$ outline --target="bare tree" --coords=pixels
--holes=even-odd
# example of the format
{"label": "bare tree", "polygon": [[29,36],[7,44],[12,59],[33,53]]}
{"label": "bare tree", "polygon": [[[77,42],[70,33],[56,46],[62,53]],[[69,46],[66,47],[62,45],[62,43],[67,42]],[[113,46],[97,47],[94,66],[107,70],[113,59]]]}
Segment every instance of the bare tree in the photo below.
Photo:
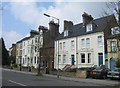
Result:
{"label": "bare tree", "polygon": [[106,8],[107,6],[108,10],[104,10],[104,13],[105,15],[114,14],[118,22],[119,28],[120,26],[120,1],[119,0],[116,2],[107,2],[106,4]]}

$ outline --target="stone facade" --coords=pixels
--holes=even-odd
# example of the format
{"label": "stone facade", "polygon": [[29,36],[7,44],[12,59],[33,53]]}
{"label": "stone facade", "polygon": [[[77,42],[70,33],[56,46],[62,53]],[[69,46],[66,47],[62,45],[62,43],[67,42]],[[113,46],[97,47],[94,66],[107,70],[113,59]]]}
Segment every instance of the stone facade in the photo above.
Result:
{"label": "stone facade", "polygon": [[[112,59],[116,61],[117,57],[118,58],[120,59],[120,35],[117,35],[119,36],[109,38],[108,40],[107,38],[107,45],[108,53],[107,51],[108,57],[108,67],[110,70],[110,59]],[[115,50],[116,51],[112,51],[111,49],[112,47],[111,42],[115,42],[115,48],[114,46]]]}

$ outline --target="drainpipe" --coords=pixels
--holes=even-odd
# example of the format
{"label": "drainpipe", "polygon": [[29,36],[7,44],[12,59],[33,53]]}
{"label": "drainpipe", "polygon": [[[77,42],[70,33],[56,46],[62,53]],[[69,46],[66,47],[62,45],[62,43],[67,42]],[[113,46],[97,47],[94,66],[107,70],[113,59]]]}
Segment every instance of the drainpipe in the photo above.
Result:
{"label": "drainpipe", "polygon": [[78,68],[78,51],[77,48],[78,50],[77,43],[77,35],[76,37],[76,68]]}
{"label": "drainpipe", "polygon": [[59,70],[59,39],[58,42],[58,67],[57,78],[59,78],[60,71]]}

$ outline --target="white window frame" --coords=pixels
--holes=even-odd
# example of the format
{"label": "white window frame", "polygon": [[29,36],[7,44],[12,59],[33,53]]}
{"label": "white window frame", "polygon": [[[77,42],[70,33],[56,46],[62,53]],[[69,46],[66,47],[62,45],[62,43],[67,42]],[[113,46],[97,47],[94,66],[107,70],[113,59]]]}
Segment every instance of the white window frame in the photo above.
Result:
{"label": "white window frame", "polygon": [[86,28],[86,32],[92,31],[92,24],[88,24]]}
{"label": "white window frame", "polygon": [[75,48],[75,43],[73,39],[71,42],[71,50],[74,50]]}
{"label": "white window frame", "polygon": [[67,49],[66,48],[66,42],[63,42],[63,50]]}
{"label": "white window frame", "polygon": [[97,40],[98,38],[98,46],[102,46],[102,36],[98,36]]}
{"label": "white window frame", "polygon": [[110,44],[111,48],[111,52],[117,52],[117,46],[116,48],[117,44],[116,46],[116,41],[111,41]]}
{"label": "white window frame", "polygon": [[20,49],[22,49],[22,44],[20,44]]}
{"label": "white window frame", "polygon": [[111,35],[120,34],[120,28],[118,27],[115,27],[111,28]]}
{"label": "white window frame", "polygon": [[68,30],[65,30],[64,33],[64,37],[68,36]]}
{"label": "white window frame", "polygon": [[85,39],[81,39],[81,48],[85,48]]}
{"label": "white window frame", "polygon": [[[88,53],[88,62],[90,65],[92,58],[92,54],[90,53]],[[90,56],[89,57],[89,55],[90,55]],[[89,61],[90,61],[90,62],[89,63]]]}
{"label": "white window frame", "polygon": [[63,64],[67,63],[66,62],[66,55],[63,55]]}
{"label": "white window frame", "polygon": [[24,45],[25,47],[25,43],[24,41]]}
{"label": "white window frame", "polygon": [[28,55],[30,52],[30,47],[28,47]]}
{"label": "white window frame", "polygon": [[61,55],[58,55],[59,64],[61,64]]}
{"label": "white window frame", "polygon": [[33,38],[32,40],[32,44],[34,44]]}
{"label": "white window frame", "polygon": [[62,50],[62,43],[60,41],[59,46],[60,44],[59,49]]}
{"label": "white window frame", "polygon": [[81,58],[81,63],[83,64],[86,62],[83,63],[82,60],[84,59],[85,61],[85,57],[83,59],[82,56],[84,54],[85,55],[85,53],[83,53],[80,54]]}
{"label": "white window frame", "polygon": [[86,48],[90,48],[90,38],[86,38]]}
{"label": "white window frame", "polygon": [[22,50],[20,50],[20,56],[22,56]]}

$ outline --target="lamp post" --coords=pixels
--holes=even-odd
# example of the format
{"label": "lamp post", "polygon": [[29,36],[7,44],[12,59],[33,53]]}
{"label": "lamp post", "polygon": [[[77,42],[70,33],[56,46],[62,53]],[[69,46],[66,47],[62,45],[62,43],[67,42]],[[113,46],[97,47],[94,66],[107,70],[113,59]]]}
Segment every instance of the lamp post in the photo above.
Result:
{"label": "lamp post", "polygon": [[58,26],[59,24],[59,19],[57,18],[44,13],[45,16],[53,18],[57,20],[58,20]]}
{"label": "lamp post", "polygon": [[21,61],[22,63],[21,59],[22,59],[20,55],[20,72],[21,70]]}
{"label": "lamp post", "polygon": [[[59,78],[59,39],[58,42],[58,67],[57,78]],[[58,27],[59,25],[59,19],[57,18],[44,13],[45,16],[53,18],[57,20],[58,20]]]}

